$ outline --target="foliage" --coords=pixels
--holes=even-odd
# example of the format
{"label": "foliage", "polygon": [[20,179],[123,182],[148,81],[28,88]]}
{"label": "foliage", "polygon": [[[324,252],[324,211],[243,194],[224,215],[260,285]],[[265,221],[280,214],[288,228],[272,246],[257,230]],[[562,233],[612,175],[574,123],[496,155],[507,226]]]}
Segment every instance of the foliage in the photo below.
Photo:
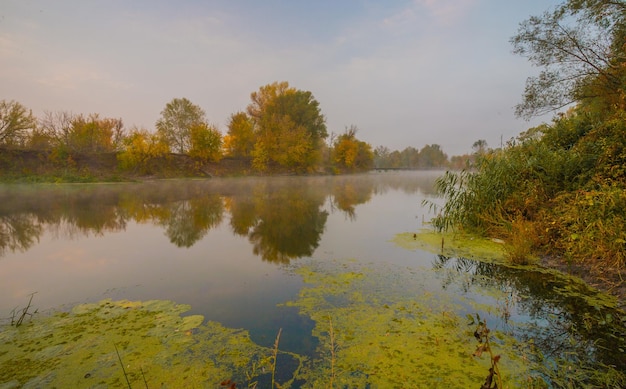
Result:
{"label": "foliage", "polygon": [[504,239],[509,243],[508,249],[511,259],[517,262],[525,262],[536,253],[563,255],[570,261],[588,265],[598,277],[606,278],[603,269],[610,268],[622,271],[626,268],[624,253],[626,238],[624,234],[626,220],[624,191],[626,187],[624,171],[626,152],[624,112],[617,112],[611,120],[594,123],[583,107],[555,119],[554,123],[530,130],[523,134],[501,151],[492,151],[477,159],[474,171],[448,172],[437,181],[438,191],[447,199],[439,215],[433,219],[433,225],[441,231],[449,228],[469,230]]}
{"label": "foliage", "polygon": [[29,142],[32,147],[47,149],[51,148],[60,154],[83,153],[101,153],[117,151],[122,145],[124,134],[124,126],[121,119],[105,118],[100,118],[98,114],[82,115],[75,115],[68,112],[46,112],[37,130],[32,133]]}
{"label": "foliage", "polygon": [[372,168],[374,155],[370,145],[356,138],[356,134],[359,129],[353,125],[349,128],[346,128],[345,132],[337,137],[333,146],[333,163],[342,170],[356,171],[354,170],[366,170]]}
{"label": "foliage", "polygon": [[385,147],[378,146],[374,151],[374,166],[377,168],[394,168],[417,169],[441,168],[448,165],[448,156],[442,151],[440,146],[436,144],[422,146],[424,147],[420,150],[410,146],[400,151],[396,150],[392,151]]}
{"label": "foliage", "polygon": [[58,149],[62,147],[69,149],[71,135],[73,126],[72,125],[75,115],[69,112],[65,111],[52,112],[46,111],[43,118],[40,119],[38,129],[46,138],[50,139],[50,146]]}
{"label": "foliage", "polygon": [[191,148],[191,127],[205,123],[205,112],[198,106],[194,104],[186,98],[175,98],[167,103],[165,107],[161,112],[161,117],[156,123],[156,128],[159,133],[168,143],[171,149],[181,154],[187,153]]}
{"label": "foliage", "polygon": [[539,75],[528,79],[522,103],[516,107],[517,116],[530,117],[557,110],[574,102],[593,104],[600,102],[603,107],[610,107],[617,103],[624,110],[624,80],[623,76],[625,56],[623,42],[626,35],[626,4],[621,1],[581,0],[567,0],[553,9],[545,12],[540,16],[532,16],[521,24],[517,33],[511,40],[514,47],[514,52],[526,57],[535,65],[543,68]]}
{"label": "foliage", "polygon": [[447,160],[447,155],[443,153],[440,146],[436,144],[426,145],[420,150],[419,155],[420,166],[423,168],[429,168],[440,167],[444,166]]}
{"label": "foliage", "polygon": [[486,352],[489,354],[491,365],[489,369],[489,373],[486,378],[484,383],[481,387],[481,389],[495,389],[504,387],[498,364],[501,358],[501,355],[494,355],[494,351],[492,349],[490,340],[491,336],[491,330],[488,328],[486,319],[479,317],[481,316],[476,312],[475,317],[469,314],[467,316],[469,325],[476,325],[473,335],[479,343],[476,349],[472,355],[479,358]]}
{"label": "foliage", "polygon": [[93,153],[111,152],[116,150],[121,143],[123,135],[123,124],[121,119],[100,119],[98,114],[92,114],[87,117],[80,115],[75,116],[72,121],[72,125],[70,133],[68,137],[68,143],[63,145],[68,147],[72,152]]}
{"label": "foliage", "polygon": [[251,152],[254,167],[260,170],[268,169],[270,163],[299,171],[312,171],[320,161],[322,141],[327,135],[324,116],[320,112],[319,104],[314,98],[311,92],[298,90],[290,87],[287,82],[276,82],[261,87],[258,92],[252,92],[251,97],[252,102],[247,106],[247,111],[252,121],[255,141],[254,148]]}
{"label": "foliage", "polygon": [[465,229],[505,239],[508,243],[507,251],[512,262],[524,263],[535,253],[557,255],[569,263],[577,264],[608,285],[618,285],[624,282],[623,275],[626,271],[626,196],[626,124],[624,48],[626,5],[622,2],[607,2],[596,0],[569,0],[539,17],[532,17],[522,24],[512,42],[517,53],[528,56],[531,62],[545,68],[537,79],[529,79],[523,101],[517,109],[519,115],[530,116],[576,102],[567,112],[558,114],[551,123],[530,129],[511,142],[502,150],[493,150],[478,156],[471,170],[446,174],[437,181],[438,190],[447,201],[433,223],[437,229]]}
{"label": "foliage", "polygon": [[218,129],[214,126],[210,126],[205,123],[199,123],[194,125],[190,129],[190,145],[189,154],[191,157],[199,159],[203,161],[217,161],[221,158],[222,144],[222,136]]}
{"label": "foliage", "polygon": [[36,121],[31,112],[26,109],[23,105],[15,101],[0,100],[0,146],[23,146],[26,142],[29,132],[36,128]]}
{"label": "foliage", "polygon": [[121,168],[127,170],[137,170],[142,173],[150,173],[150,162],[156,159],[163,158],[169,154],[169,148],[166,141],[158,134],[149,133],[147,130],[134,128],[124,139],[123,144],[123,151],[118,154],[117,157]]}
{"label": "foliage", "polygon": [[228,124],[228,132],[224,140],[224,145],[227,155],[238,157],[249,157],[251,154],[254,147],[254,125],[250,117],[244,112],[238,112],[231,115]]}

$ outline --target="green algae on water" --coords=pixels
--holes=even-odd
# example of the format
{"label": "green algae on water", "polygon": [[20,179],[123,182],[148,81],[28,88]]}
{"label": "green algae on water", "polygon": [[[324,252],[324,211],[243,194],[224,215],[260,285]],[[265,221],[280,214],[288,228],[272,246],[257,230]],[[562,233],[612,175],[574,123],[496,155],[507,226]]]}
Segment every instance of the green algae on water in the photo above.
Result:
{"label": "green algae on water", "polygon": [[415,233],[409,232],[397,234],[391,241],[399,246],[409,250],[422,250],[450,257],[477,259],[482,261],[500,263],[504,263],[505,259],[505,250],[503,242],[499,240],[457,233],[440,233],[430,230],[422,230]]}
{"label": "green algae on water", "polygon": [[[471,356],[477,347],[472,334],[474,329],[467,325],[466,320],[455,314],[460,308],[448,297],[425,292],[420,275],[401,268],[375,269],[346,269],[342,272],[330,265],[330,270],[321,269],[318,263],[297,270],[309,285],[302,289],[297,300],[288,303],[316,322],[313,333],[319,340],[318,353],[320,359],[307,366],[307,388],[327,387],[331,379],[337,387],[478,387],[483,383],[490,365],[489,358],[476,358]],[[525,346],[506,334],[494,331],[493,346],[501,356],[501,370],[510,387],[517,387],[530,373],[528,362],[524,360]]]}
{"label": "green algae on water", "polygon": [[[247,331],[227,328],[215,322],[204,323],[201,315],[180,316],[191,307],[167,301],[117,301],[105,300],[98,303],[78,305],[70,312],[58,313],[48,317],[40,317],[20,327],[5,327],[0,334],[0,385],[23,387],[121,387],[127,386],[115,349],[117,346],[131,385],[144,387],[144,377],[149,387],[214,387],[226,378],[242,383],[257,380],[269,366],[271,351],[252,342]],[[298,366],[302,358],[292,355]]]}

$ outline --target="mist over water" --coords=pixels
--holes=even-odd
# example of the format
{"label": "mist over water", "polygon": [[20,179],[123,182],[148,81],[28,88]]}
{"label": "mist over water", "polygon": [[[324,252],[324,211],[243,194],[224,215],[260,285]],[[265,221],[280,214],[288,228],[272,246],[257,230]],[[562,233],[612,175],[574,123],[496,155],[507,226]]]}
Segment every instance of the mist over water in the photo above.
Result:
{"label": "mist over water", "polygon": [[[606,363],[618,358],[618,349],[601,340],[602,347],[591,349],[589,345],[598,340],[598,326],[592,331],[583,330],[594,317],[611,315],[610,310],[590,304],[587,290],[567,290],[569,284],[549,274],[516,269],[459,258],[447,258],[419,250],[409,251],[390,242],[396,234],[421,230],[432,214],[421,205],[424,198],[435,202],[434,181],[442,172],[391,172],[346,176],[242,178],[226,178],[202,180],[173,180],[115,184],[0,185],[0,313],[6,318],[11,310],[26,303],[30,294],[36,292],[33,305],[41,311],[69,309],[77,303],[96,302],[106,298],[136,300],[168,300],[191,305],[190,314],[198,314],[229,327],[247,329],[256,343],[270,347],[278,329],[282,327],[281,349],[308,355],[314,351],[318,340],[310,334],[316,323],[285,302],[296,300],[305,283],[294,270],[300,266],[343,266],[334,263],[355,263],[381,274],[381,297],[389,293],[413,294],[416,300],[432,294],[429,304],[450,304],[459,316],[480,312],[498,330],[505,331],[524,341],[531,339],[550,355],[566,352],[583,352]],[[568,345],[575,338],[580,347]]]}

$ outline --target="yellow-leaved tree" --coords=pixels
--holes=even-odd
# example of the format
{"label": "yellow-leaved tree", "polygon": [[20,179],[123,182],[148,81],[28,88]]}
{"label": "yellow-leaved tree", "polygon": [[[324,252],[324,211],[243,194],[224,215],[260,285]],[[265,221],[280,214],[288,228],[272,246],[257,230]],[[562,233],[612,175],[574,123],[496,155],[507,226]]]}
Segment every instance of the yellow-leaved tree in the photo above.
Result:
{"label": "yellow-leaved tree", "polygon": [[252,101],[247,108],[247,112],[253,125],[254,147],[251,152],[253,166],[260,170],[265,170],[271,165],[299,172],[314,170],[320,161],[322,141],[327,137],[325,119],[320,110],[319,104],[314,98],[311,92],[298,90],[290,87],[287,82],[276,82],[262,87],[258,91],[251,94]]}
{"label": "yellow-leaved tree", "polygon": [[244,112],[238,112],[231,115],[228,124],[228,132],[224,139],[224,148],[227,155],[234,157],[247,157],[251,156],[255,141],[254,128],[254,124],[251,118]]}
{"label": "yellow-leaved tree", "polygon": [[198,123],[190,127],[190,140],[191,146],[189,150],[189,155],[194,158],[204,161],[219,161],[222,156],[222,136],[219,130],[215,126],[204,123]]}
{"label": "yellow-leaved tree", "polygon": [[335,167],[341,170],[365,170],[369,169],[373,166],[374,154],[370,145],[356,138],[356,134],[359,129],[353,125],[349,128],[346,128],[345,132],[337,137],[334,143],[332,154],[332,159]]}
{"label": "yellow-leaved tree", "polygon": [[167,157],[170,151],[167,141],[158,133],[151,133],[144,129],[133,128],[123,141],[123,151],[117,155],[120,168],[127,170],[135,170],[143,174],[151,173],[151,162],[160,159]]}

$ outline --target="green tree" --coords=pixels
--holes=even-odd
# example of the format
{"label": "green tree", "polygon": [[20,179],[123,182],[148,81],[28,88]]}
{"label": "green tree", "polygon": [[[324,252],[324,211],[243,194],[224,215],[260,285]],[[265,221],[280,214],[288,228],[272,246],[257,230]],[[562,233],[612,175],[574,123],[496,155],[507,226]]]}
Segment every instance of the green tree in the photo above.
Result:
{"label": "green tree", "polygon": [[236,157],[249,157],[254,147],[255,140],[254,129],[254,124],[250,117],[244,112],[238,112],[231,115],[228,124],[228,132],[224,140],[226,152],[231,156]]}
{"label": "green tree", "polygon": [[421,167],[420,151],[413,147],[409,146],[400,152],[401,163],[399,167],[414,169]]}
{"label": "green tree", "polygon": [[31,112],[18,102],[2,100],[0,103],[0,146],[23,146],[28,138],[29,132],[36,128],[36,121]]}
{"label": "green tree", "polygon": [[447,162],[447,155],[441,150],[440,146],[436,144],[426,145],[419,151],[420,167],[425,168],[444,167]]}
{"label": "green tree", "polygon": [[217,161],[221,158],[222,142],[222,136],[219,130],[214,126],[208,125],[205,123],[199,123],[194,125],[190,129],[190,140],[191,146],[189,152],[189,156],[205,161]]}
{"label": "green tree", "polygon": [[252,92],[251,97],[252,103],[246,108],[254,124],[255,146],[252,152],[253,164],[256,168],[263,170],[271,163],[297,170],[312,170],[319,161],[321,154],[321,145],[327,134],[324,116],[320,113],[319,104],[314,98],[311,92],[290,88],[287,82],[275,83],[260,87],[259,92]]}
{"label": "green tree", "polygon": [[515,53],[525,56],[535,65],[543,69],[538,76],[528,78],[522,102],[516,106],[516,115],[527,118],[557,110],[575,102],[597,103],[598,98],[604,106],[619,105],[624,106],[624,65],[626,60],[624,42],[626,35],[626,4],[622,1],[588,0],[568,0],[551,10],[545,12],[540,16],[533,16],[521,23],[517,34],[511,38]]}
{"label": "green tree", "polygon": [[199,106],[195,105],[185,98],[175,98],[167,104],[161,112],[161,117],[156,123],[157,130],[167,141],[172,149],[181,154],[187,153],[191,147],[191,127],[205,123],[205,113]]}

